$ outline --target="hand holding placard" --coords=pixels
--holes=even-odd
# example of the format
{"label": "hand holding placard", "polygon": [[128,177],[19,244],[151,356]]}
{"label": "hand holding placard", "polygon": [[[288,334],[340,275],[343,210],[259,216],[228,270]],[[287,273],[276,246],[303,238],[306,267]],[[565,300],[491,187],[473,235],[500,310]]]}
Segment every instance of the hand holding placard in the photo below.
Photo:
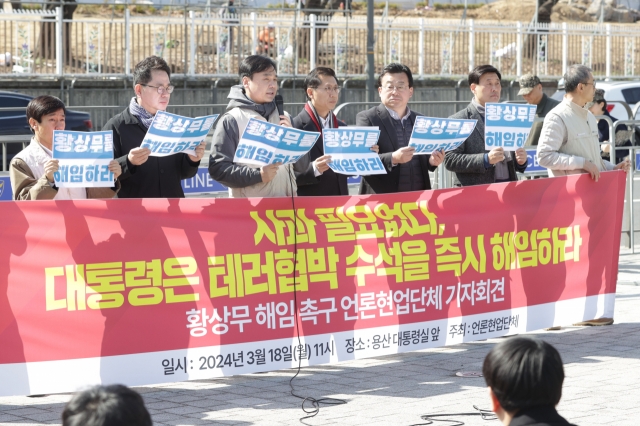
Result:
{"label": "hand holding placard", "polygon": [[415,147],[406,146],[408,147],[403,147],[397,150],[392,153],[392,164],[403,164],[411,161],[416,150]]}
{"label": "hand holding placard", "polygon": [[195,155],[188,154],[190,159],[194,162],[198,162],[203,158],[206,146],[206,144],[204,140],[196,147],[195,151]]}
{"label": "hand holding placard", "polygon": [[129,161],[132,165],[137,166],[145,163],[150,155],[152,151],[148,148],[143,148],[139,147],[137,148],[133,148],[129,153],[127,157]]}
{"label": "hand holding placard", "polygon": [[108,169],[109,171],[114,174],[114,179],[118,179],[118,177],[122,174],[122,170],[121,166],[118,161],[114,160],[109,161]]}
{"label": "hand holding placard", "polygon": [[494,148],[493,147],[488,154],[489,164],[494,165],[504,160],[505,156],[504,154],[504,150],[502,147]]}
{"label": "hand holding placard", "polygon": [[265,165],[260,168],[260,172],[263,184],[272,181],[275,177],[277,173],[278,169],[278,168],[283,164],[279,162],[277,163]]}
{"label": "hand holding placard", "polygon": [[431,165],[435,167],[439,166],[444,160],[445,156],[445,154],[443,150],[436,150],[431,153],[429,160],[430,165]]}
{"label": "hand holding placard", "polygon": [[49,182],[54,182],[54,173],[58,171],[59,167],[59,161],[56,159],[50,159],[45,163],[44,168],[45,174]]}
{"label": "hand holding placard", "polygon": [[516,161],[521,165],[528,161],[528,155],[526,149],[522,148],[518,148],[515,152],[516,156]]}
{"label": "hand holding placard", "polygon": [[331,163],[331,156],[329,155],[323,155],[315,160],[314,163],[317,170],[321,173],[323,173],[330,168],[329,164]]}

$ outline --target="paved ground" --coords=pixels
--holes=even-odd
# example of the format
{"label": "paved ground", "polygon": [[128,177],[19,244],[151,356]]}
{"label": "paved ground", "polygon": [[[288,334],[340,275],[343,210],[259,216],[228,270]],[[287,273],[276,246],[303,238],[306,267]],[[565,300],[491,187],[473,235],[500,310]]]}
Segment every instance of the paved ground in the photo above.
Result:
{"label": "paved ground", "polygon": [[[454,376],[457,371],[479,371],[485,354],[500,339],[494,339],[443,348],[342,363],[337,365],[305,368],[294,382],[297,394],[317,398],[340,398],[348,401],[344,405],[322,406],[318,415],[304,422],[310,425],[410,425],[422,423],[420,415],[471,412],[474,406],[490,408],[483,378],[466,378]],[[581,426],[640,424],[640,305],[640,254],[623,253],[620,257],[620,273],[614,326],[604,327],[565,327],[560,331],[534,333],[553,344],[560,352],[565,363],[566,380],[559,410],[569,420]],[[289,381],[296,370],[284,370],[277,372],[136,388],[144,397],[156,425],[297,425],[305,414],[300,408],[301,400],[290,395]],[[0,425],[22,424],[39,425],[60,423],[60,414],[70,394],[58,394],[40,398],[12,397],[0,398]],[[497,420],[487,422],[477,417],[451,416],[470,425],[499,425]]]}

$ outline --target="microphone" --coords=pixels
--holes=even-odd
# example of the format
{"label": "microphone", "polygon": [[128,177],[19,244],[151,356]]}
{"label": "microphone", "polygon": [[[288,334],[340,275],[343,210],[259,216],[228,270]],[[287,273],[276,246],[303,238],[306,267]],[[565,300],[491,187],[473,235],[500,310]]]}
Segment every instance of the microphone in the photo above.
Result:
{"label": "microphone", "polygon": [[278,93],[275,97],[275,101],[278,112],[280,116],[284,115],[284,110],[283,106],[284,104],[283,97],[279,94]]}

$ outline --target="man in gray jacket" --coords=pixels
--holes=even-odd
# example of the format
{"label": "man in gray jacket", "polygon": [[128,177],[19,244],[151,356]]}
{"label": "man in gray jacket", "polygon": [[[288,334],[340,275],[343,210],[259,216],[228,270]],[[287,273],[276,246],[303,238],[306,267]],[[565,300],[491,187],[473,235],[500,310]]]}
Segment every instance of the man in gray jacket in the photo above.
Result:
{"label": "man in gray jacket", "polygon": [[208,170],[212,178],[229,188],[229,194],[231,198],[289,196],[296,195],[296,179],[292,170],[304,172],[310,163],[308,155],[302,156],[295,165],[277,163],[261,166],[233,162],[240,138],[250,118],[290,127],[291,122],[288,114],[279,115],[274,99],[277,92],[277,65],[268,57],[253,55],[244,59],[240,66],[240,77],[243,84],[232,87],[228,96],[230,100],[226,112],[218,122],[214,131]]}
{"label": "man in gray jacket", "polygon": [[455,173],[454,185],[459,186],[477,185],[513,181],[517,180],[516,171],[523,172],[527,166],[527,154],[525,148],[520,148],[514,152],[506,151],[501,147],[485,150],[485,142],[484,138],[485,104],[499,102],[501,90],[501,73],[491,65],[482,65],[473,69],[469,75],[469,84],[474,97],[468,106],[450,117],[456,119],[477,119],[477,124],[473,132],[462,145],[455,149],[446,153],[444,162],[447,169]]}

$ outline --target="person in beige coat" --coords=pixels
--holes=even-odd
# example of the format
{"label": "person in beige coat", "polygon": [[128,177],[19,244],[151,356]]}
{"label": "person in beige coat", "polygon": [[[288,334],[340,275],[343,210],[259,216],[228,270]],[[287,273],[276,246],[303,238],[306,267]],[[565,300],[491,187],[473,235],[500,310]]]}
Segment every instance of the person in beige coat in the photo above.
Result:
{"label": "person in beige coat", "polygon": [[[547,168],[550,177],[563,176],[573,174],[589,173],[597,183],[601,172],[613,170],[623,170],[628,173],[631,164],[628,159],[616,165],[601,158],[597,122],[594,115],[584,106],[593,100],[595,91],[595,82],[591,70],[583,65],[571,65],[564,76],[566,94],[563,101],[549,112],[545,118],[537,149],[537,156],[540,166]],[[602,317],[577,323],[578,326],[590,326],[609,325],[613,323],[613,306],[606,307]]]}
{"label": "person in beige coat", "polygon": [[589,173],[596,182],[601,172],[616,169],[629,170],[631,164],[628,160],[615,165],[601,158],[597,122],[593,114],[588,109],[584,108],[587,103],[592,101],[595,93],[595,82],[591,70],[583,65],[572,65],[564,76],[566,94],[564,100],[547,114],[544,121],[537,149],[537,155],[539,164],[547,169],[550,177],[582,173]]}
{"label": "person in beige coat", "polygon": [[34,134],[29,145],[12,159],[9,170],[14,200],[78,199],[95,198],[113,198],[119,187],[118,177],[121,173],[121,168],[118,162],[113,159],[109,164],[109,170],[114,173],[117,187],[109,188],[58,188],[54,182],[54,174],[59,168],[58,160],[52,158],[53,138],[53,130],[65,130],[65,104],[59,99],[52,96],[40,96],[31,100],[27,107],[27,121]]}

